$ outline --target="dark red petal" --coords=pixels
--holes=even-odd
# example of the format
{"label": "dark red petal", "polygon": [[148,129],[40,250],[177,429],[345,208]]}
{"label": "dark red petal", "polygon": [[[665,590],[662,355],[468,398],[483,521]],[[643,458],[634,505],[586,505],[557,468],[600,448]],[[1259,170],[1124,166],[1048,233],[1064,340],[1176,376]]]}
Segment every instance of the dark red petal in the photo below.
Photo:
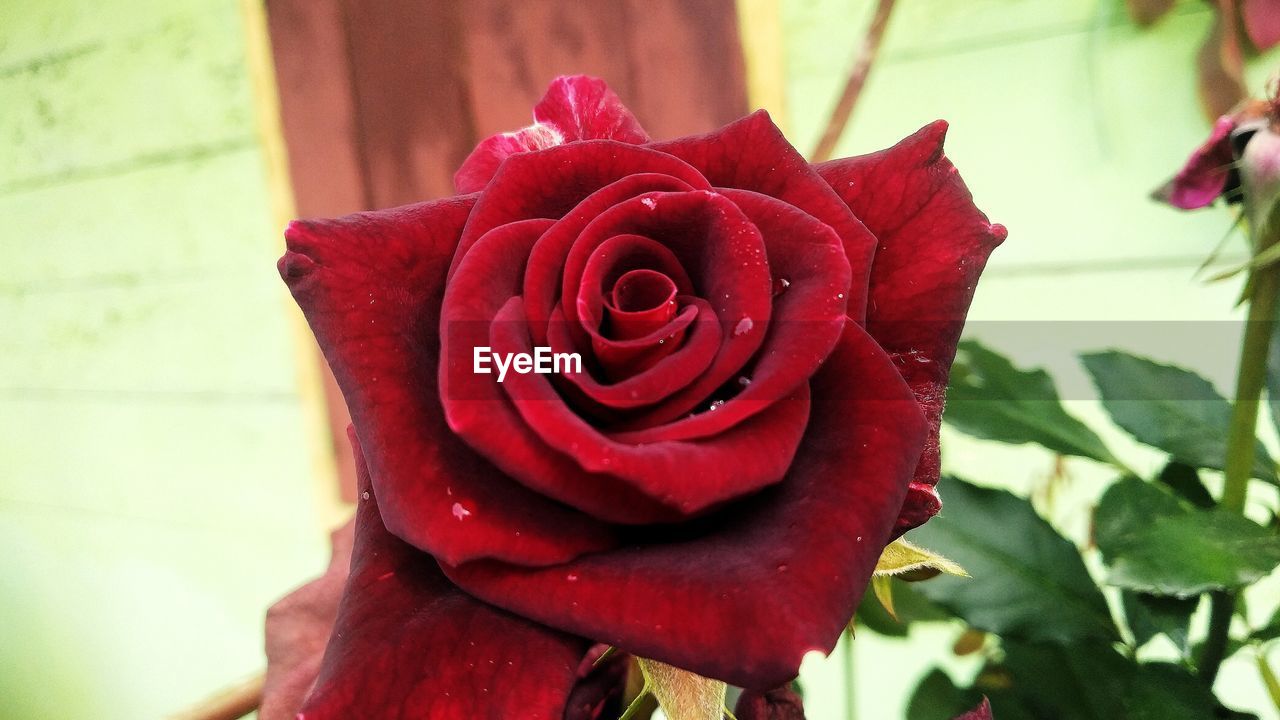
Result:
{"label": "dark red petal", "polygon": [[619,98],[602,79],[584,75],[556,77],[544,97],[534,108],[534,116],[537,121],[556,127],[569,140],[612,140],[633,144],[648,143],[649,137]]}
{"label": "dark red petal", "polygon": [[[502,386],[525,422],[549,447],[574,459],[585,471],[614,477],[659,502],[689,515],[758,490],[783,478],[803,434],[809,410],[808,386],[802,386],[788,397],[779,399],[766,410],[712,438],[699,442],[670,441],[642,444],[618,443],[572,411],[543,374],[509,374]],[[520,298],[512,298],[493,323],[492,346],[495,352],[533,354],[527,329],[519,321],[523,314]],[[492,422],[487,429],[473,428],[468,437],[482,433],[493,436],[489,444],[508,461],[519,461],[498,440],[516,429]]]}
{"label": "dark red petal", "polygon": [[[686,328],[680,326],[672,342],[685,338],[680,346],[645,369],[631,375],[616,383],[604,384],[597,380],[588,372],[568,374],[564,379],[580,390],[585,398],[601,406],[599,410],[636,408],[658,402],[686,387],[708,368],[720,346],[722,334],[719,322],[710,304],[700,298],[681,296],[680,301],[688,304],[682,314],[688,313],[692,319],[686,336]],[[550,327],[549,343],[554,352],[564,352],[572,345],[564,320],[557,309]],[[597,353],[604,348],[596,347]]]}
{"label": "dark red petal", "polygon": [[748,690],[743,692],[736,705],[735,714],[737,720],[805,720],[802,698],[792,690],[790,684],[766,692]]}
{"label": "dark red petal", "polygon": [[[761,194],[740,190],[722,190],[762,233],[772,276],[787,280],[786,290],[775,296],[767,333],[753,364],[737,375],[738,393],[724,402],[714,413],[701,413],[680,419],[670,413],[670,403],[625,422],[617,439],[639,443],[676,439],[691,439],[712,436],[762,410],[809,378],[831,351],[843,331],[850,272],[838,237],[830,227],[788,204]],[[739,323],[732,332],[743,330],[746,325]]]}
{"label": "dark red petal", "polygon": [[984,697],[981,703],[976,708],[957,717],[953,720],[993,720],[992,710],[988,699]]}
{"label": "dark red petal", "polygon": [[482,190],[493,177],[503,160],[513,154],[543,149],[570,142],[586,140],[611,140],[634,144],[646,143],[648,138],[636,119],[602,80],[589,76],[559,76],[551,84],[543,98],[534,108],[534,124],[514,132],[497,134],[482,141],[464,162],[453,178],[457,193],[468,193]]}
{"label": "dark red petal", "polygon": [[579,663],[592,643],[511,615],[474,599],[448,582],[433,559],[393,537],[383,526],[367,470],[357,448],[357,463],[363,500],[359,503],[351,570],[315,688],[297,718],[301,720],[347,720],[487,718],[505,720],[516,717],[561,720],[567,700],[577,680]]}
{"label": "dark red petal", "polygon": [[319,672],[325,649],[337,616],[339,601],[348,576],[354,536],[354,519],[331,533],[331,560],[324,574],[290,593],[272,605],[267,612],[265,624],[265,646],[268,664],[258,716],[259,720],[293,720],[313,686]]}
{"label": "dark red petal", "polygon": [[[636,173],[622,178],[596,191],[585,198],[569,213],[558,221],[535,245],[530,255],[525,275],[523,295],[532,333],[537,344],[546,344],[546,328],[554,308],[560,303],[565,261],[574,243],[582,231],[596,216],[624,200],[654,191],[687,191],[692,189],[692,185],[671,176],[657,173]],[[668,260],[661,261],[679,287],[687,283],[687,277],[673,256]],[[583,338],[575,330],[574,337],[577,342],[583,342]],[[705,187],[705,180],[700,181]]]}
{"label": "dark red petal", "polygon": [[495,174],[503,161],[510,155],[544,149],[565,143],[565,138],[556,128],[542,123],[535,123],[517,131],[493,135],[480,142],[454,175],[455,192],[462,194],[482,191]]}
{"label": "dark red petal", "polygon": [[578,308],[590,308],[592,293],[579,294],[588,264],[596,249],[617,234],[633,234],[653,238],[670,249],[690,275],[696,294],[710,302],[722,326],[722,346],[707,372],[646,416],[648,423],[664,423],[689,413],[709,409],[711,394],[738,374],[761,346],[772,315],[772,284],[766,246],[760,231],[734,202],[714,191],[676,193],[650,193],[621,202],[590,221],[574,243],[565,262],[562,298],[578,297],[579,302],[563,306],[571,331],[580,318]]}
{"label": "dark red petal", "polygon": [[847,315],[861,323],[865,309],[866,298],[863,293],[870,270],[875,240],[859,220],[789,143],[764,110],[762,110],[710,133],[649,145],[654,148],[683,159],[698,169],[714,186],[747,190],[770,196],[795,206],[832,227],[841,238],[851,270],[851,290],[847,302]]}
{"label": "dark red petal", "polygon": [[837,348],[813,381],[812,420],[786,481],[695,526],[665,535],[655,530],[647,544],[591,555],[556,567],[531,569],[486,560],[444,569],[461,587],[488,601],[544,623],[613,644],[629,652],[749,688],[772,689],[796,676],[802,656],[813,650],[830,652],[853,613],[890,533],[910,475],[917,462],[927,428],[916,401],[887,356],[863,330],[850,322]]}
{"label": "dark red petal", "polygon": [[[678,514],[610,476],[585,470],[568,457],[548,446],[521,418],[502,390],[496,375],[474,372],[475,348],[490,346],[495,321],[528,331],[523,317],[497,319],[499,310],[517,295],[531,247],[552,221],[535,219],[506,224],[486,234],[466,257],[448,287],[442,303],[440,329],[444,361],[439,364],[440,401],[450,430],[503,472],[538,493],[537,500],[546,505],[548,496],[611,523],[645,523],[673,519]],[[512,494],[506,502],[518,508],[528,502],[524,494]],[[504,379],[507,387],[513,382],[512,373]]]}
{"label": "dark red petal", "polygon": [[602,656],[611,649],[607,645],[599,644],[592,648],[583,659],[578,670],[579,680],[566,704],[564,720],[614,720],[622,714],[622,704],[626,689],[629,669],[633,666],[633,658],[624,653],[614,651],[607,659]]}
{"label": "dark red petal", "polygon": [[[511,222],[535,218],[559,219],[593,193],[633,174],[646,176],[641,182],[653,182],[652,175],[665,175],[667,184],[678,183],[683,186],[698,189],[710,187],[697,170],[673,156],[638,146],[605,140],[592,140],[512,156],[503,164],[480,196],[463,232],[450,268],[450,277],[473,244],[488,231]],[[590,220],[593,214],[582,219]]]}
{"label": "dark red petal", "polygon": [[1195,209],[1208,206],[1224,193],[1234,159],[1229,136],[1238,123],[1234,117],[1224,116],[1217,120],[1209,138],[1191,154],[1186,163],[1168,183],[1156,191],[1155,198],[1181,209]]}
{"label": "dark red petal", "polygon": [[994,225],[974,206],[970,192],[942,150],[947,125],[939,120],[883,152],[820,164],[817,169],[879,240],[871,275],[867,327],[871,334],[890,354],[918,398],[932,428],[898,527],[900,532],[918,525],[938,510],[935,486],[939,470],[938,432],[949,371],[977,281],[991,252],[1007,235],[1004,226]]}
{"label": "dark red petal", "polygon": [[472,195],[331,220],[294,222],[285,233],[289,249],[279,264],[281,273],[304,312],[341,387],[383,503],[383,520],[398,537],[438,557],[456,562],[485,557],[536,564],[561,562],[582,553],[612,546],[615,534],[603,524],[529,491],[502,475],[458,439],[445,424],[437,387],[439,315],[447,265],[459,233],[475,201]]}

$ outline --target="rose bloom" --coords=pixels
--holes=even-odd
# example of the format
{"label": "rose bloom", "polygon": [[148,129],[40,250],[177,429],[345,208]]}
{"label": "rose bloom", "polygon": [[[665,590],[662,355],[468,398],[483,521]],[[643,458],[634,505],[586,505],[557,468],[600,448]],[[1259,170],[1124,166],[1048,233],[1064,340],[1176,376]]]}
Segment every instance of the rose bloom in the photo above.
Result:
{"label": "rose bloom", "polygon": [[[816,165],[807,164],[763,111],[702,136],[653,142],[604,82],[566,76],[554,81],[527,128],[484,140],[456,173],[457,196],[389,210],[290,224],[280,271],[310,323],[351,409],[361,495],[351,573],[317,682],[301,714],[306,718],[596,718],[605,705],[583,695],[583,659],[596,642],[763,693],[789,682],[811,650],[829,652],[852,616],[886,542],[938,512],[938,429],[948,372],[976,279],[1006,231],[983,216],[941,148],[947,125],[937,121],[883,152]],[[529,354],[537,347],[581,354],[584,372],[558,375],[473,373],[475,347]]]}

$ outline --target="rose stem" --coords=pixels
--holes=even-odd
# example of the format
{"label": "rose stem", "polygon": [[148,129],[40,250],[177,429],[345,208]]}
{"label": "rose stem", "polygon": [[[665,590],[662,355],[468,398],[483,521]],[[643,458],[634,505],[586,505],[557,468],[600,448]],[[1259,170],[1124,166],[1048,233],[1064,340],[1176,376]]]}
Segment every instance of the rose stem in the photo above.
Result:
{"label": "rose stem", "polygon": [[[1280,277],[1274,264],[1255,269],[1250,279],[1253,284],[1240,358],[1235,400],[1228,430],[1224,474],[1224,485],[1219,507],[1231,512],[1244,513],[1248,484],[1255,460],[1256,430],[1260,394],[1265,381],[1277,298],[1280,293]],[[1210,618],[1208,632],[1200,660],[1199,673],[1206,684],[1212,686],[1224,657],[1235,607],[1235,595],[1225,591],[1211,593]],[[1273,212],[1260,230],[1254,249],[1256,253],[1264,251],[1280,239],[1280,225],[1271,219],[1277,215]]]}
{"label": "rose stem", "polygon": [[811,162],[820,162],[830,159],[835,147],[847,124],[878,54],[879,47],[896,0],[879,0],[874,16],[867,30],[842,93],[810,158]]}

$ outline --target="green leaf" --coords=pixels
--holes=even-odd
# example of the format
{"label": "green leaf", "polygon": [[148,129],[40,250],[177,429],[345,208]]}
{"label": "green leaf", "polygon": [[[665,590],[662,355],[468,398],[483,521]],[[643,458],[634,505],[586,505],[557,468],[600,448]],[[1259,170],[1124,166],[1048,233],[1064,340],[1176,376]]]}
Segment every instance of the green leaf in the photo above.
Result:
{"label": "green leaf", "polygon": [[960,343],[952,370],[944,419],[955,428],[975,437],[1013,444],[1036,443],[1056,453],[1090,458],[1104,463],[1117,464],[1115,458],[1099,437],[1085,425],[1065,411],[1051,378],[1043,369],[1020,370],[1006,358],[974,341],[965,341]]}
{"label": "green leaf", "polygon": [[[1082,355],[1082,361],[1098,388],[1105,408],[1117,424],[1139,441],[1167,452],[1177,461],[1195,467],[1223,470],[1225,465],[1226,435],[1231,413],[1230,404],[1203,378],[1192,372],[1114,350]],[[1277,479],[1274,462],[1261,444],[1257,443],[1253,472],[1255,477],[1275,483]]]}
{"label": "green leaf", "polygon": [[1035,716],[1060,720],[1161,720],[1212,718],[1216,702],[1211,692],[1184,668],[1167,663],[1137,664],[1116,652],[1108,643],[1089,642],[1070,646],[1018,643],[1006,643],[1004,665],[1012,678],[1011,692],[1033,710]]}
{"label": "green leaf", "polygon": [[906,717],[910,720],[951,720],[967,710],[981,700],[982,694],[976,690],[959,688],[943,670],[936,668],[924,676],[916,687],[907,707]]}
{"label": "green leaf", "polygon": [[1125,591],[1122,595],[1122,604],[1127,622],[1135,637],[1137,647],[1141,647],[1157,635],[1163,634],[1173,642],[1185,657],[1189,651],[1189,625],[1191,617],[1199,602],[1198,598],[1185,598],[1167,597]]}
{"label": "green leaf", "polygon": [[1119,638],[1103,595],[1090,577],[1076,548],[1036,514],[1029,502],[1002,490],[982,488],[948,477],[940,485],[945,504],[944,512],[910,534],[915,542],[944,552],[968,570],[973,580],[943,576],[915,586],[921,593],[975,627],[1008,638],[1066,643],[1088,638],[1110,641]]}
{"label": "green leaf", "polygon": [[1215,506],[1216,502],[1203,483],[1197,470],[1190,466],[1175,461],[1169,463],[1163,468],[1158,476],[1157,481],[1166,486],[1179,496],[1198,507],[1207,509]]}
{"label": "green leaf", "polygon": [[897,620],[892,618],[872,593],[865,593],[855,616],[854,625],[859,632],[865,628],[882,635],[893,637],[905,637],[911,624],[919,622],[937,622],[950,620],[954,617],[944,609],[921,595],[917,589],[920,583],[908,583],[892,578],[893,595]]}
{"label": "green leaf", "polygon": [[1280,609],[1277,609],[1268,622],[1263,626],[1252,631],[1248,638],[1251,641],[1265,643],[1280,638]]}
{"label": "green leaf", "polygon": [[1240,515],[1217,510],[1202,510],[1194,508],[1160,486],[1129,477],[1112,485],[1101,499],[1094,518],[1095,540],[1111,570],[1109,583],[1126,589],[1159,595],[1189,597],[1213,590],[1236,589],[1263,578],[1280,563],[1280,538]]}

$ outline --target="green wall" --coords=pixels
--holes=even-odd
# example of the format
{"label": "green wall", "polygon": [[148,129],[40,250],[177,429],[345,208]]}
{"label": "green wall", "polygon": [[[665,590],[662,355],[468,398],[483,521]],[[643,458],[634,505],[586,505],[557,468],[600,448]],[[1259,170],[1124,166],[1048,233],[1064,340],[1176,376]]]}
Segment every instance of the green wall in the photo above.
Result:
{"label": "green wall", "polygon": [[327,554],[315,447],[304,432],[307,407],[299,394],[294,316],[273,264],[280,251],[279,228],[268,207],[268,189],[246,62],[245,21],[236,0],[39,0],[0,0],[0,463],[0,716],[8,718],[157,718],[261,668],[261,617],[269,601],[323,567]]}

